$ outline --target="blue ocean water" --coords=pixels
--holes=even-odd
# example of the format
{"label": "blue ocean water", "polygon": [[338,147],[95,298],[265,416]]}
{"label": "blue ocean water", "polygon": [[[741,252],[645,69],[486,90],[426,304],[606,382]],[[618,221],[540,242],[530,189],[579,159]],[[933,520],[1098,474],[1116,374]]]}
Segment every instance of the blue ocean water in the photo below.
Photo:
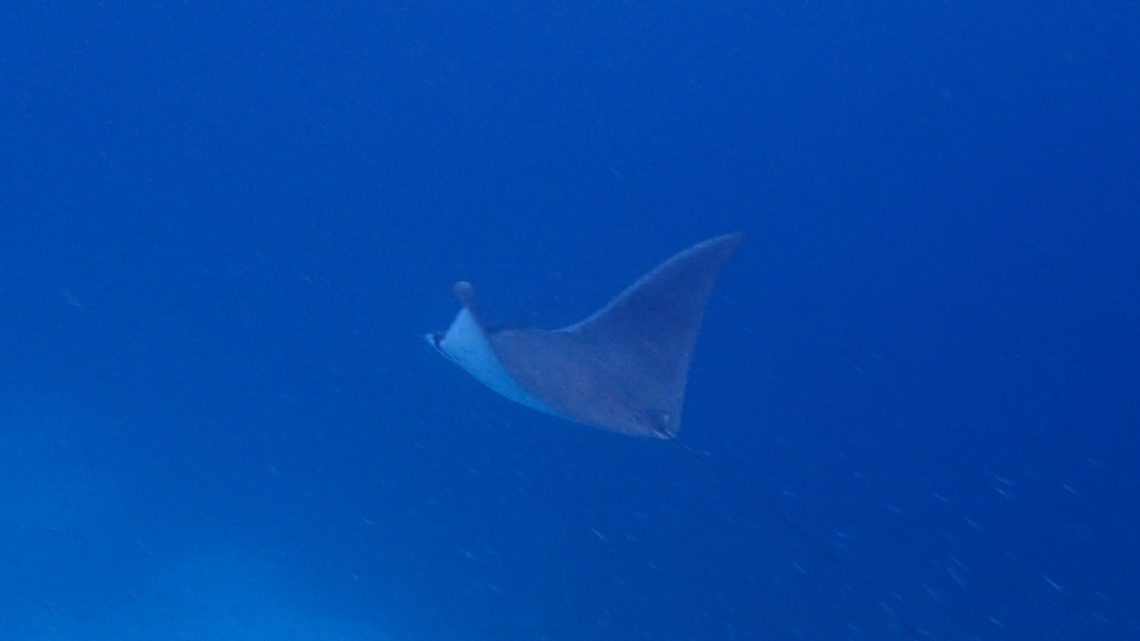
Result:
{"label": "blue ocean water", "polygon": [[[915,629],[935,640],[1140,638],[1140,394],[1140,4],[968,1],[957,3],[437,3],[12,3],[0,11],[0,640],[596,640],[903,639]],[[732,229],[748,234],[714,294],[692,368],[682,437],[780,508],[876,587],[873,596],[781,526],[745,492],[675,448],[574,426],[505,402],[439,358],[419,336],[452,320],[451,283],[470,279],[491,322],[558,326],[582,317],[675,250]]]}

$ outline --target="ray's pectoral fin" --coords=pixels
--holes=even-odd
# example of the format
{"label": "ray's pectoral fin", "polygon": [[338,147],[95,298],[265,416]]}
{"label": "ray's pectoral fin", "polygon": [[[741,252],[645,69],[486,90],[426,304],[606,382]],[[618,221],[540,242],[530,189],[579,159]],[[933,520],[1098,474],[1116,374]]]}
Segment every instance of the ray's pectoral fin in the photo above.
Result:
{"label": "ray's pectoral fin", "polygon": [[471,286],[465,282],[456,283],[453,291],[463,307],[446,333],[429,335],[429,340],[438,350],[488,387],[518,403],[581,423],[631,435],[656,438],[672,438],[679,430],[689,366],[706,306],[722,268],[743,238],[739,233],[712,238],[676,254],[630,286],[599,311],[580,322],[559,330],[519,328],[488,331],[476,308]]}

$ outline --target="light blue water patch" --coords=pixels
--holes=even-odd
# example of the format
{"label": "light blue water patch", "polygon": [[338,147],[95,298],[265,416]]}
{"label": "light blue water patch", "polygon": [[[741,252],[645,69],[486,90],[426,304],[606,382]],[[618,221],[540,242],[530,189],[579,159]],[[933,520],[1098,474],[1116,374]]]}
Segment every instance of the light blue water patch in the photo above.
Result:
{"label": "light blue water patch", "polygon": [[266,561],[256,560],[239,550],[231,549],[212,554],[173,561],[160,571],[138,592],[115,609],[92,608],[90,612],[59,611],[48,608],[38,608],[31,611],[9,631],[28,641],[152,641],[159,639],[175,641],[386,641],[391,638],[367,622],[346,620],[313,608],[303,596],[284,588],[278,572]]}

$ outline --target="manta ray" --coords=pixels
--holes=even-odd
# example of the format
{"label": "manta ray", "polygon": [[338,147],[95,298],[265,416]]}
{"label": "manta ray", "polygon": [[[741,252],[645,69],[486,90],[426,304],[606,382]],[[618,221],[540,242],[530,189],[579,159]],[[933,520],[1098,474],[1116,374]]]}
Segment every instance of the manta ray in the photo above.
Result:
{"label": "manta ray", "polygon": [[602,308],[581,321],[560,329],[515,328],[491,329],[482,321],[471,284],[461,280],[452,290],[462,307],[446,332],[428,333],[426,339],[436,350],[495,392],[522,405],[574,422],[637,437],[672,439],[679,431],[689,367],[706,307],[720,273],[742,240],[743,234],[731,233],[710,239],[679,252],[636,281]]}

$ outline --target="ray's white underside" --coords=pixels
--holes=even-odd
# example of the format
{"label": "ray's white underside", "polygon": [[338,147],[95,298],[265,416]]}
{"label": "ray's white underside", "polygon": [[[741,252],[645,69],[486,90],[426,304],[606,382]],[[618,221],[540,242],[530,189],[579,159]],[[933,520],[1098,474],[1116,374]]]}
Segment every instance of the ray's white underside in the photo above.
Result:
{"label": "ray's white underside", "polygon": [[528,393],[508,372],[493,350],[483,327],[468,308],[464,307],[457,315],[447,331],[435,346],[440,352],[480,382],[499,394],[513,401],[534,409],[556,416],[560,414]]}

